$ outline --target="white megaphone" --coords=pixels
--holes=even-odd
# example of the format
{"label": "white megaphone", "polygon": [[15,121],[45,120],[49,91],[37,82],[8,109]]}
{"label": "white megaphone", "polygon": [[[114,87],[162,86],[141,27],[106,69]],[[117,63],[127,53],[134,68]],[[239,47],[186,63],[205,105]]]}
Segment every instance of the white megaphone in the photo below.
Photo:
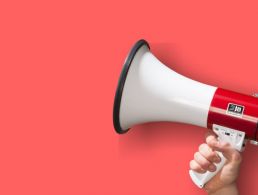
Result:
{"label": "white megaphone", "polygon": [[[253,144],[258,144],[257,140],[258,136],[257,132],[258,122],[258,98],[238,93],[198,82],[183,76],[170,69],[159,61],[150,51],[149,44],[144,40],[139,40],[133,47],[126,59],[119,81],[115,97],[113,115],[113,121],[115,129],[118,133],[126,133],[128,129],[137,124],[149,122],[162,121],[180,122],[208,128],[213,130],[218,136],[219,140],[228,142],[236,149],[241,151],[244,145],[246,139],[250,139]],[[217,168],[215,172],[206,171],[203,175],[190,170],[190,175],[194,183],[201,188],[214,176],[220,171],[226,161],[222,154],[218,152],[222,160],[217,164]]]}

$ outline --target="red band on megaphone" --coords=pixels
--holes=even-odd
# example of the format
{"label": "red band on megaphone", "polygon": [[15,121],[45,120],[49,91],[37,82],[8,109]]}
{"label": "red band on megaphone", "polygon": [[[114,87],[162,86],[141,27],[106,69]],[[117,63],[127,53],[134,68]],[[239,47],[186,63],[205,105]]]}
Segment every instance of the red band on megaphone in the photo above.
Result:
{"label": "red band on megaphone", "polygon": [[257,140],[258,136],[257,134],[258,112],[258,98],[251,96],[246,95],[223,89],[218,88],[215,93],[211,103],[208,116],[207,127],[211,129],[213,124],[221,125],[227,127],[241,131],[245,132],[247,138],[253,139]]}

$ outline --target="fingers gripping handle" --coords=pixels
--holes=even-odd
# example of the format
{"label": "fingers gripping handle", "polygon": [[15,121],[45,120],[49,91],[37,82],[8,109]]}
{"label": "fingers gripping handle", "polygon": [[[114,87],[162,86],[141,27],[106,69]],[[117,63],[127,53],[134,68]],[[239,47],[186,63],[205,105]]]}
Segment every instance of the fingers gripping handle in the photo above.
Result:
{"label": "fingers gripping handle", "polygon": [[208,171],[203,174],[195,172],[196,171],[190,170],[189,173],[192,180],[199,188],[203,188],[206,183],[210,180],[221,170],[224,165],[226,161],[226,160],[222,153],[221,152],[217,152],[221,159],[221,162],[217,164],[216,165],[216,170],[217,171],[213,172]]}
{"label": "fingers gripping handle", "polygon": [[[243,149],[244,139],[245,137],[245,133],[237,130],[225,127],[219,125],[213,124],[213,131],[217,134],[218,138],[219,141],[228,142],[234,148],[239,151],[242,151]],[[189,171],[190,176],[192,180],[198,187],[203,188],[205,184],[213,178],[222,168],[225,164],[226,163],[226,159],[221,152],[217,152],[221,159],[220,163],[215,164],[216,166],[216,170],[217,171],[213,172],[208,171],[202,174],[203,173],[198,173],[192,170]]]}

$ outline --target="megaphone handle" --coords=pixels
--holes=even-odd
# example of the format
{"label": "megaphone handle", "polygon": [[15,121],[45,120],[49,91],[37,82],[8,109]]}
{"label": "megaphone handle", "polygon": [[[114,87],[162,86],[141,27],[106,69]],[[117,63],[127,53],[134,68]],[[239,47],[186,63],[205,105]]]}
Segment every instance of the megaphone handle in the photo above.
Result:
{"label": "megaphone handle", "polygon": [[[218,140],[221,141],[228,142],[234,148],[239,151],[242,151],[245,140],[245,132],[240,131],[226,127],[214,124],[213,125],[213,130],[218,137]],[[190,176],[193,181],[198,187],[203,188],[205,184],[209,181],[221,170],[224,165],[226,161],[226,159],[221,152],[217,152],[221,159],[221,162],[216,164],[216,170],[217,171],[213,172],[208,171],[203,174],[202,174],[195,172],[192,170],[189,171]]]}
{"label": "megaphone handle", "polygon": [[196,171],[190,170],[189,173],[192,180],[198,187],[203,188],[205,184],[209,181],[221,170],[224,165],[226,161],[226,160],[222,153],[221,152],[217,152],[221,159],[220,163],[214,165],[216,165],[216,171],[214,172],[207,171],[207,172],[203,174],[195,172]]}

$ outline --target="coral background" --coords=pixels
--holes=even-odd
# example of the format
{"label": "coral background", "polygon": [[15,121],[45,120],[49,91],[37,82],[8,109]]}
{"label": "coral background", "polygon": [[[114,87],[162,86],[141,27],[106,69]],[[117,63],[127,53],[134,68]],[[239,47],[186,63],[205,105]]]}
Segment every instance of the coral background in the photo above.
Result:
{"label": "coral background", "polygon": [[[150,1],[144,0],[118,1],[114,0],[106,1],[54,1],[14,1],[0,1],[0,194],[38,194],[76,194],[99,195],[103,194],[122,195],[130,194],[153,195],[189,194],[204,195],[205,193],[194,185],[188,175],[189,163],[198,147],[203,142],[206,129],[183,124],[161,123],[139,125],[124,135],[117,135],[113,129],[112,118],[113,101],[118,78],[126,55],[134,42],[144,37],[150,44],[153,53],[163,62],[176,71],[198,81],[248,94],[258,92],[258,79],[257,75],[258,65],[258,2],[249,0],[245,1],[170,0]],[[254,195],[258,193],[258,148],[249,144],[243,154],[244,159],[238,182],[241,194]]]}

